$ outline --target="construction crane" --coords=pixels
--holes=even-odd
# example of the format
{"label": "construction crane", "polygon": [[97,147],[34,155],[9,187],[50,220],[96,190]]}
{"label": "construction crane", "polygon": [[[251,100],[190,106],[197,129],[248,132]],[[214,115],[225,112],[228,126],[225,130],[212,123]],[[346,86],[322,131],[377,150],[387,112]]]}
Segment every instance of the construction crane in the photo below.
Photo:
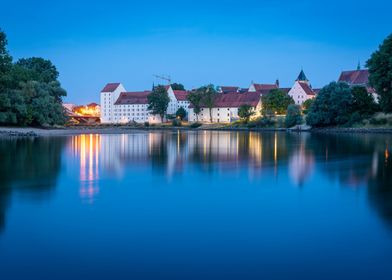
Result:
{"label": "construction crane", "polygon": [[160,75],[153,75],[154,77],[159,79],[167,81],[170,86],[171,83],[171,78],[170,76]]}

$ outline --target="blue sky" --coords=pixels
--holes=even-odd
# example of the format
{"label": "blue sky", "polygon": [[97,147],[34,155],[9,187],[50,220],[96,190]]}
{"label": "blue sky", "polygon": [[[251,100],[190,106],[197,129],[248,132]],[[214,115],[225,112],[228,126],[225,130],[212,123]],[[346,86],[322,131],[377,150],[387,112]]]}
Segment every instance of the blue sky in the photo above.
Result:
{"label": "blue sky", "polygon": [[128,91],[150,89],[153,82],[158,83],[152,74],[165,74],[189,88],[205,84],[249,86],[250,82],[273,83],[278,77],[282,86],[290,87],[302,67],[315,88],[337,79],[340,71],[355,68],[359,59],[363,64],[385,37],[392,32],[392,0],[355,1],[312,1],[308,0],[288,1],[204,1],[114,1],[39,1],[1,0],[0,26],[8,35],[9,49],[15,59],[22,57],[41,56],[52,60],[58,68],[62,85],[68,92],[67,102],[84,103],[99,100],[99,92],[106,82],[122,82]]}

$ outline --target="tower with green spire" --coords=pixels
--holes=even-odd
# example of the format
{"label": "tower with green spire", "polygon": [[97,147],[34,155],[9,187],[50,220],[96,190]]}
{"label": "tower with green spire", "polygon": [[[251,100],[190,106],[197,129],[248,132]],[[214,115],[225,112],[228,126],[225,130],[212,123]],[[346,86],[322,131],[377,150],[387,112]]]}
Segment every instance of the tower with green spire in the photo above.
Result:
{"label": "tower with green spire", "polygon": [[358,60],[357,70],[361,70],[360,60],[359,62]]}

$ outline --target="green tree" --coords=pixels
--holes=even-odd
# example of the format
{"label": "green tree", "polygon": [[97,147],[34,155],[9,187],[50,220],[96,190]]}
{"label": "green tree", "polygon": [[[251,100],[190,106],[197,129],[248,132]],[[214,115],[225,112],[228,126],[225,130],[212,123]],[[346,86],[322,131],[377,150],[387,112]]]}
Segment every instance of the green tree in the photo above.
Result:
{"label": "green tree", "polygon": [[352,107],[354,100],[349,85],[345,83],[340,83],[333,82],[321,89],[310,109],[306,119],[307,124],[316,127],[331,126],[345,124],[350,120],[352,111]]}
{"label": "green tree", "polygon": [[314,99],[313,98],[309,98],[311,99],[307,99],[305,102],[304,101],[302,105],[303,113],[306,114],[310,111],[309,110],[311,107],[314,101]]}
{"label": "green tree", "polygon": [[290,127],[289,128],[302,123],[301,108],[299,105],[291,104],[290,104],[287,109],[287,113],[285,119],[285,123],[286,127]]}
{"label": "green tree", "polygon": [[193,108],[193,110],[196,115],[196,118],[198,122],[198,115],[199,115],[201,111],[202,101],[202,93],[199,89],[189,93],[187,96],[188,101],[189,101]]}
{"label": "green tree", "polygon": [[153,91],[148,95],[148,109],[152,111],[153,114],[158,114],[161,118],[161,122],[163,122],[164,116],[165,116],[170,99],[166,90],[164,86],[160,85],[155,87],[154,87]]}
{"label": "green tree", "polygon": [[376,91],[379,96],[379,102],[381,109],[385,112],[392,112],[392,34],[390,34],[379,47],[379,49],[372,54],[371,57],[367,62],[367,66],[369,69],[369,80],[370,84]]}
{"label": "green tree", "polygon": [[246,124],[249,120],[255,113],[252,106],[248,104],[242,104],[238,109],[238,116],[245,121]]}
{"label": "green tree", "polygon": [[288,111],[287,110],[288,105],[293,104],[294,104],[294,102],[293,98],[283,91],[279,89],[272,89],[269,93],[262,96],[262,100],[263,112],[264,115],[269,114],[284,114]]}
{"label": "green tree", "polygon": [[204,86],[199,89],[201,91],[202,97],[202,103],[205,107],[209,109],[210,122],[212,123],[212,109],[215,105],[215,101],[217,96],[217,92],[215,88],[211,83],[210,85]]}
{"label": "green tree", "polygon": [[10,83],[12,82],[11,77],[12,62],[12,58],[9,54],[7,48],[7,40],[6,35],[0,28],[0,123],[5,123],[9,121],[12,117],[9,112],[11,105],[10,94]]}
{"label": "green tree", "polygon": [[351,89],[353,97],[353,109],[352,107],[353,112],[357,112],[361,117],[367,117],[373,114],[377,111],[377,107],[378,107],[372,95],[372,94],[367,91],[366,87],[360,86],[356,86]]}
{"label": "green tree", "polygon": [[38,57],[34,57],[30,58],[24,58],[20,59],[16,62],[16,66],[25,69],[25,77],[21,77],[27,80],[32,80],[40,82],[51,83],[49,82],[57,81],[59,74],[56,68],[51,61]]}
{"label": "green tree", "polygon": [[180,120],[184,120],[187,115],[187,114],[186,110],[182,107],[180,107],[176,112],[176,117],[180,119]]}
{"label": "green tree", "polygon": [[179,83],[175,83],[171,84],[172,89],[175,90],[185,90],[185,88],[183,84]]}

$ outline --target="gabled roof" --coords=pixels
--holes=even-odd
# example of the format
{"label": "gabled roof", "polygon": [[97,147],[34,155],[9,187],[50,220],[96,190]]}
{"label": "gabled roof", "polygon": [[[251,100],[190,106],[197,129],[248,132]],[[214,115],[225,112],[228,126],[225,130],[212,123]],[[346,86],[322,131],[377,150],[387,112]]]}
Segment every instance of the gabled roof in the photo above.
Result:
{"label": "gabled roof", "polygon": [[184,90],[175,90],[173,91],[175,96],[178,101],[186,101],[187,99],[187,95],[188,97],[189,92]]}
{"label": "gabled roof", "polygon": [[152,91],[144,91],[140,92],[122,92],[119,97],[115,103],[115,105],[119,105],[136,104],[148,104],[148,100],[147,97],[151,92]]}
{"label": "gabled roof", "polygon": [[[214,108],[237,108],[245,104],[252,105],[250,106],[256,107],[260,101],[260,93],[258,92],[248,92],[242,93],[233,92],[229,93],[220,93],[216,96]],[[192,104],[189,108],[193,108]],[[206,106],[201,106],[204,107]]]}
{"label": "gabled roof", "polygon": [[101,92],[111,92],[115,91],[120,84],[121,83],[108,83],[102,90]]}
{"label": "gabled roof", "polygon": [[297,81],[308,81],[308,80],[303,70],[301,68],[301,71],[296,80]]}
{"label": "gabled roof", "polygon": [[369,73],[367,69],[362,69],[364,70],[343,71],[340,76],[338,81],[341,82],[345,82],[351,85],[367,85],[369,81],[368,82],[369,77]]}
{"label": "gabled roof", "polygon": [[220,86],[221,91],[224,93],[232,92],[236,92],[239,91],[240,88],[236,86]]}
{"label": "gabled roof", "polygon": [[256,91],[269,90],[278,88],[279,87],[275,84],[255,84],[254,82],[253,86],[255,87]]}
{"label": "gabled roof", "polygon": [[314,95],[316,94],[308,84],[307,82],[298,81],[299,85],[300,85],[307,95]]}

